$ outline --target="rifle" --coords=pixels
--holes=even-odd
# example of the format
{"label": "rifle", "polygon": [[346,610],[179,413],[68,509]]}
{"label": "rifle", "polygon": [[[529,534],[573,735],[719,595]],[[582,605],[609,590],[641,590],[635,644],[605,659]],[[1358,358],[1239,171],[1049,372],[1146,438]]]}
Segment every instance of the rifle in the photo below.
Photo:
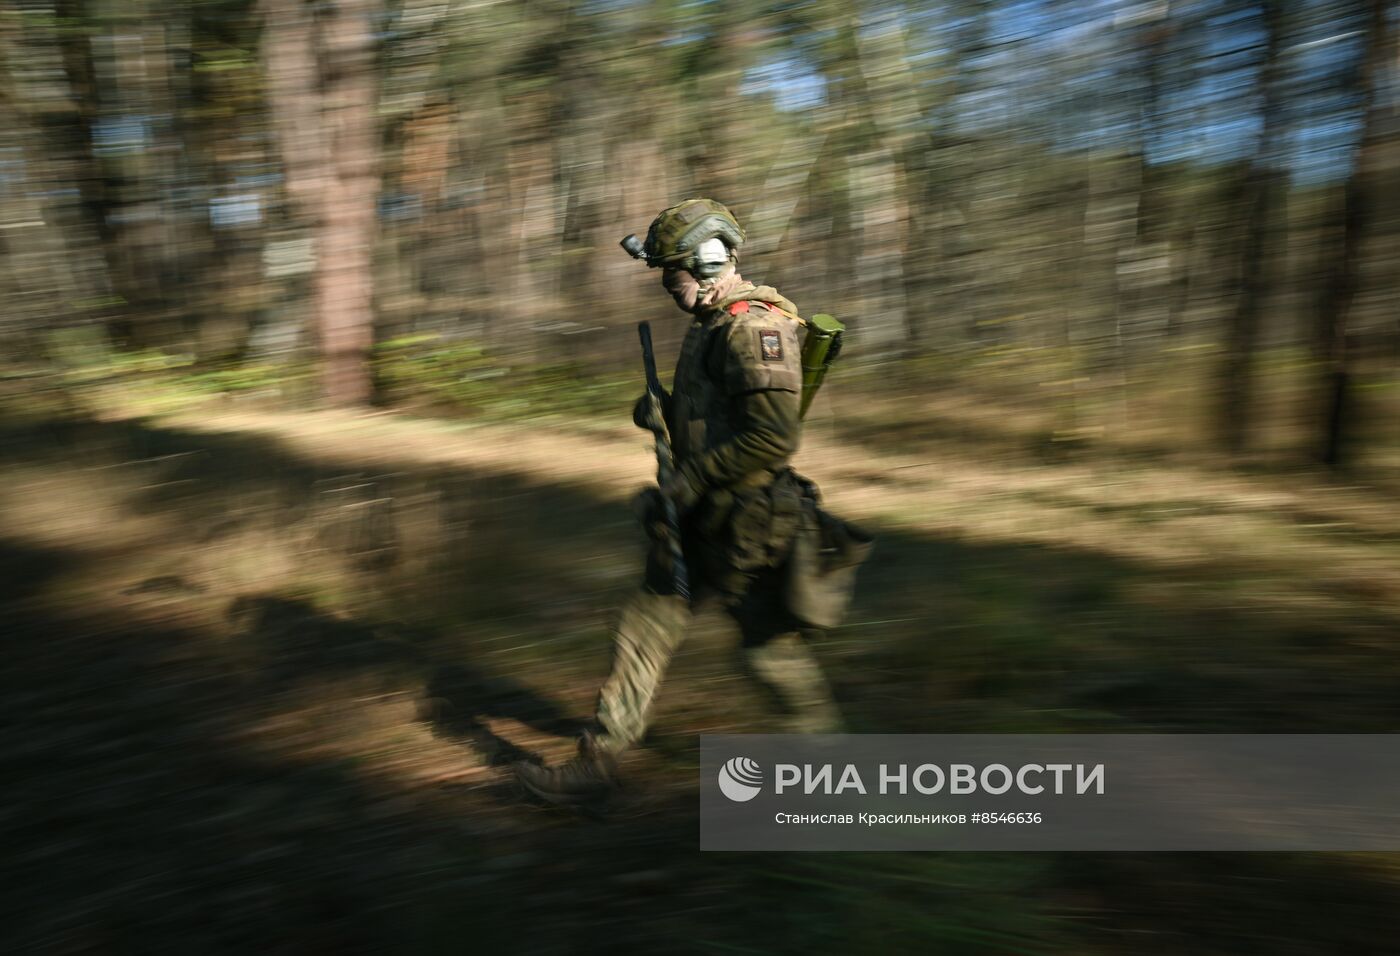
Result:
{"label": "rifle", "polygon": [[[674,501],[663,494],[663,510],[672,560],[673,584],[676,594],[688,601],[690,594],[687,569],[682,550],[678,514]],[[654,398],[657,408],[661,407],[664,393],[657,374],[649,322],[643,321],[638,326],[643,355],[648,393]],[[658,485],[664,489],[671,480],[674,470],[674,463],[665,421],[652,422],[658,468]]]}

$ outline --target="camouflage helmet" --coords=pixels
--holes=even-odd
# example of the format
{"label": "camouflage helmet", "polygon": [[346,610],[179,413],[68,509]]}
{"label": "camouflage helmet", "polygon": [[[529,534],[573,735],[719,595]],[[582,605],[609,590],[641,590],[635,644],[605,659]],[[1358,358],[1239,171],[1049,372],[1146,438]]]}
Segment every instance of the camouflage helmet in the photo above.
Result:
{"label": "camouflage helmet", "polygon": [[705,272],[717,272],[718,268],[707,262],[702,263],[698,254],[701,244],[711,239],[720,239],[731,254],[743,243],[745,236],[743,229],[725,206],[711,199],[697,198],[685,200],[661,212],[650,225],[643,249],[648,266],[679,267],[703,278]]}

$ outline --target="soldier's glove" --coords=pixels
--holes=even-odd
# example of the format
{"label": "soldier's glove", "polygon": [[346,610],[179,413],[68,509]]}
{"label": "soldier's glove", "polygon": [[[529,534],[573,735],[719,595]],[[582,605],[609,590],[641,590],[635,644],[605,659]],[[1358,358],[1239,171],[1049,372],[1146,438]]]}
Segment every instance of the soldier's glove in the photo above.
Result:
{"label": "soldier's glove", "polygon": [[653,432],[667,429],[662,401],[648,390],[637,401],[634,406],[633,413],[634,424],[639,428]]}
{"label": "soldier's glove", "polygon": [[669,530],[665,521],[664,499],[658,486],[651,485],[642,489],[631,500],[631,509],[649,538],[658,542],[666,542],[669,538]]}

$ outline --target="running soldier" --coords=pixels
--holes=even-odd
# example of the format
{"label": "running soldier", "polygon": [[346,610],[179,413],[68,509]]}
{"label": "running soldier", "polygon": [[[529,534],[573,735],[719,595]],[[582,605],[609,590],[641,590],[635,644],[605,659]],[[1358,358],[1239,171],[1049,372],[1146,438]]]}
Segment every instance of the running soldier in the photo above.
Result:
{"label": "running soldier", "polygon": [[[615,628],[612,671],[599,693],[594,727],[580,738],[578,758],[554,769],[521,762],[515,769],[524,788],[550,803],[579,803],[604,795],[614,782],[614,756],[643,739],[653,698],[696,608],[715,601],[739,624],[741,667],[783,707],[791,732],[840,732],[843,722],[821,669],[803,636],[810,629],[792,613],[787,581],[794,540],[817,490],[788,466],[800,443],[803,322],[793,304],[772,288],[746,282],[736,269],[744,232],[723,204],[692,198],[660,213],[635,255],[662,269],[662,285],[692,319],[678,359],[671,394],[644,394],[633,409],[638,427],[667,430],[676,466],[666,486],[643,493],[637,504],[651,541],[643,583],[621,609]],[[678,592],[673,555],[679,549],[692,582],[688,599]],[[667,498],[676,506],[681,548],[675,549],[663,513]]]}

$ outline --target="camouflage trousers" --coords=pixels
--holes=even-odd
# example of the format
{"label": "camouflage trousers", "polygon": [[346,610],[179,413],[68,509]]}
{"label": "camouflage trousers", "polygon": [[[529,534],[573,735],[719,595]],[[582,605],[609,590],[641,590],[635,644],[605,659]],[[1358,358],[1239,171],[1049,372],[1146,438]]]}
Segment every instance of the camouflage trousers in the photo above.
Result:
{"label": "camouflage trousers", "polygon": [[[836,733],[843,730],[841,717],[821,668],[799,628],[783,607],[779,574],[769,569],[752,578],[743,594],[720,597],[721,604],[738,625],[742,637],[737,649],[738,665],[787,717],[787,732]],[[647,727],[651,705],[673,654],[684,639],[696,605],[646,584],[622,606],[615,628],[612,670],[600,692],[597,703],[598,747],[615,753],[640,741]]]}

